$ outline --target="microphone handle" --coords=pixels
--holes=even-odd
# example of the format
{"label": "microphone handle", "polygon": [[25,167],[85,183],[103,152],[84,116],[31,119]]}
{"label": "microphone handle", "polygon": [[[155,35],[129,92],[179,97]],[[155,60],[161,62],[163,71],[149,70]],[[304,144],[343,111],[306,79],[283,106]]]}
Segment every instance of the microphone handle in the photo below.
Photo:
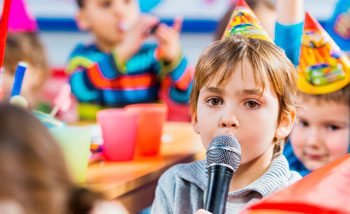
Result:
{"label": "microphone handle", "polygon": [[230,184],[233,174],[233,170],[230,168],[226,166],[220,165],[213,165],[208,168],[208,182],[207,193],[205,197],[204,204],[204,209],[214,214],[225,214],[226,202]]}

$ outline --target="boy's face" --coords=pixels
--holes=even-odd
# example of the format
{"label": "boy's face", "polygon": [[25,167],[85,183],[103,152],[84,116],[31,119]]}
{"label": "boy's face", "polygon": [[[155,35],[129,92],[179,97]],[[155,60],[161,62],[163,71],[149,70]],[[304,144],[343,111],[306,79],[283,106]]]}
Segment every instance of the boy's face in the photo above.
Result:
{"label": "boy's face", "polygon": [[252,68],[250,63],[244,63],[243,68],[243,77],[241,71],[241,64],[237,65],[226,85],[217,86],[218,79],[216,78],[200,90],[197,107],[197,121],[194,115],[192,119],[193,126],[195,131],[200,134],[202,142],[207,149],[214,137],[221,135],[230,135],[235,137],[240,143],[242,156],[241,165],[257,160],[261,157],[265,156],[267,161],[271,161],[272,155],[274,137],[282,139],[288,135],[294,120],[294,114],[291,118],[284,115],[280,125],[277,124],[279,109],[279,103],[276,95],[270,83],[266,82],[266,86],[264,92],[261,97],[260,87],[255,82]]}
{"label": "boy's face", "polygon": [[348,152],[349,144],[349,107],[345,104],[330,102],[317,103],[311,100],[309,101],[303,101],[303,108],[298,113],[298,119],[292,132],[291,137],[291,141],[293,148],[293,150],[296,155],[303,163],[308,170],[315,170],[336,159],[342,156]]}
{"label": "boy's face", "polygon": [[139,16],[139,10],[138,3],[134,0],[85,0],[84,7],[80,9],[77,16],[77,20],[79,27],[83,30],[91,31],[94,35],[98,43],[103,43],[103,45],[112,46],[117,44],[123,40],[125,32],[125,26],[130,26],[134,24]]}

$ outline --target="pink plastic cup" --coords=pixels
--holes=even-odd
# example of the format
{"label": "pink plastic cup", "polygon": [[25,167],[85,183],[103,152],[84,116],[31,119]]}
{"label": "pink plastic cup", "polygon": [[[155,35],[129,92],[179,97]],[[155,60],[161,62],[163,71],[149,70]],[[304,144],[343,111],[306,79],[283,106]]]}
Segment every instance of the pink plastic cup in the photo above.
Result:
{"label": "pink plastic cup", "polygon": [[168,110],[166,104],[133,104],[131,105],[125,106],[125,111],[133,114],[138,115],[138,127],[136,143],[136,149],[138,154],[148,156],[156,155],[159,153],[162,133],[164,124],[166,120]]}
{"label": "pink plastic cup", "polygon": [[137,130],[138,115],[134,114],[131,114],[122,109],[107,109],[97,112],[97,120],[101,127],[102,135],[104,142],[103,155],[107,161],[126,161],[134,159]]}

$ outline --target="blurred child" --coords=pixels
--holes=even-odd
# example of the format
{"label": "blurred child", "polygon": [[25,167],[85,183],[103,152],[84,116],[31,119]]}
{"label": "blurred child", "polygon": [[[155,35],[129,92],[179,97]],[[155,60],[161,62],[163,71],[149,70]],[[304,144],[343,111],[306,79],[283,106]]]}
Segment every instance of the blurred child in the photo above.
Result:
{"label": "blurred child", "polygon": [[[250,28],[241,28],[240,17],[249,15],[250,10],[242,7],[240,2],[226,31],[225,36],[238,32],[246,37],[234,35],[224,40],[214,42],[211,46],[204,51],[195,69],[193,88],[190,98],[193,128],[200,136],[203,144],[207,149],[212,139],[220,135],[232,135],[240,142],[242,156],[241,162],[231,181],[226,206],[226,213],[237,213],[244,207],[294,182],[300,178],[299,173],[288,171],[288,162],[282,154],[284,141],[291,131],[295,116],[296,100],[296,74],[293,66],[282,51],[270,41],[260,27],[247,23],[242,25]],[[152,213],[192,213],[203,207],[203,199],[207,186],[208,178],[205,161],[199,161],[188,164],[184,164],[175,166],[162,175],[157,186],[155,199],[152,208]],[[241,20],[251,20],[256,19],[253,14]]]}
{"label": "blurred child", "polygon": [[[259,20],[261,24],[271,38],[274,38],[275,29],[276,15],[276,5],[275,0],[246,0],[247,3]],[[230,20],[233,11],[236,6],[238,0],[234,0],[231,6],[220,20],[218,24],[218,26],[215,32],[214,39],[215,41],[221,39],[227,25]]]}
{"label": "blurred child", "polygon": [[[55,214],[85,214],[127,213],[119,204],[104,201],[101,195],[75,185],[69,175],[61,149],[49,132],[36,118],[21,108],[6,104],[0,104],[0,144],[1,148],[0,153],[0,207],[1,213],[9,213],[20,214],[29,213],[42,214],[46,213]],[[105,210],[107,202],[109,209]]]}
{"label": "blurred child", "polygon": [[37,33],[37,25],[34,19],[26,8],[24,0],[12,0],[9,20],[4,62],[3,66],[5,70],[3,83],[4,89],[4,99],[8,100],[11,94],[16,69],[18,62],[22,61],[28,63],[28,67],[24,76],[21,93],[27,100],[30,108],[34,108],[38,107],[39,103],[43,101],[42,92],[45,80],[49,77],[49,70],[45,51]]}
{"label": "blurred child", "polygon": [[[164,24],[159,24],[159,20],[155,17],[150,15],[140,15],[139,6],[136,0],[125,1],[119,0],[102,1],[98,0],[78,0],[79,10],[77,16],[77,21],[80,28],[93,34],[94,42],[90,44],[79,44],[71,54],[67,70],[71,74],[70,81],[72,91],[82,104],[91,103],[101,106],[114,106],[119,107],[133,103],[157,102],[162,100],[168,103],[177,103],[187,108],[188,101],[192,83],[192,75],[193,71],[184,57],[181,50],[179,36],[182,20],[176,19],[173,27],[169,27]],[[157,40],[159,44],[143,44],[153,34]]]}
{"label": "blurred child", "polygon": [[298,94],[302,107],[298,113],[297,121],[291,135],[291,143],[287,143],[284,153],[288,160],[291,169],[297,171],[303,176],[342,156],[350,151],[349,145],[350,85],[350,65],[349,61],[326,33],[314,19],[307,15],[306,19],[303,37],[303,0],[282,0],[278,2],[278,23],[276,26],[276,43],[283,48],[288,56],[298,68],[299,79],[298,86],[299,91]]}
{"label": "blurred child", "polygon": [[[296,156],[301,162],[303,166],[296,164],[291,162],[291,169],[300,171],[301,174],[306,175],[310,171],[315,170],[341,157],[347,153],[349,153],[349,134],[350,102],[350,83],[345,87],[332,93],[316,95],[300,92],[298,94],[303,107],[299,110],[297,121],[291,135],[291,145]],[[305,166],[307,170],[302,167]]]}

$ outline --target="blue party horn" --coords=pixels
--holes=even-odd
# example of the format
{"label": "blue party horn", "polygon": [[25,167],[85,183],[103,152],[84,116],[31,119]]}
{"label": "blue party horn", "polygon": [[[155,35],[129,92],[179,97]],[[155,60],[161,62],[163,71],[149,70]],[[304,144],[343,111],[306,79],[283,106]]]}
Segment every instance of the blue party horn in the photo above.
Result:
{"label": "blue party horn", "polygon": [[18,95],[20,95],[21,89],[22,84],[24,75],[26,70],[28,66],[28,64],[23,62],[19,62],[17,66],[14,82],[12,90],[11,97]]}

